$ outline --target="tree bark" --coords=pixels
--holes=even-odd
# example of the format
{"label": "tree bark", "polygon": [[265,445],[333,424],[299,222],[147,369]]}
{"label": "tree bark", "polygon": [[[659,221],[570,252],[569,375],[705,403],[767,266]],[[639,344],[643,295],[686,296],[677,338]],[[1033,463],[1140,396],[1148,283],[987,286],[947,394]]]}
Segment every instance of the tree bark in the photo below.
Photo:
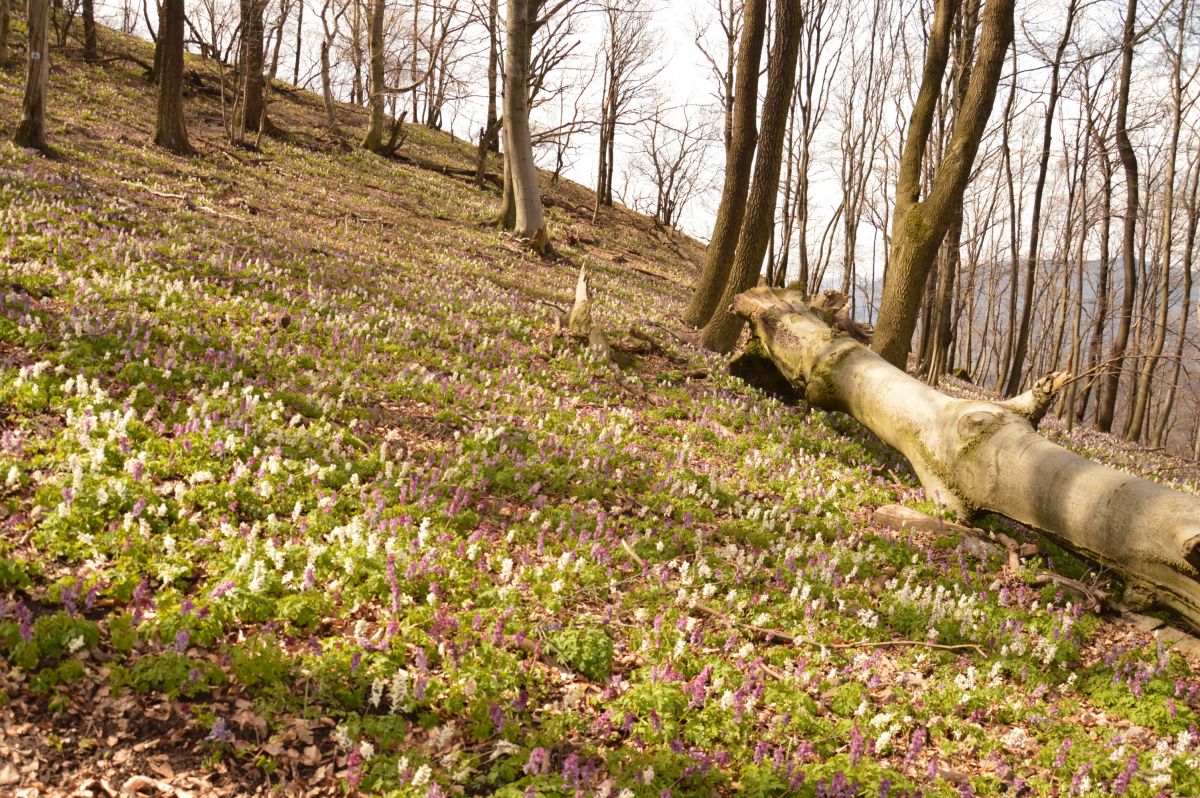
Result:
{"label": "tree bark", "polygon": [[873,347],[887,362],[904,368],[920,307],[920,297],[931,266],[962,197],[993,102],[1006,51],[1013,38],[1013,0],[994,0],[986,5],[977,58],[960,115],[956,119],[950,143],[934,177],[927,197],[920,199],[920,171],[948,57],[951,25],[960,0],[938,0],[920,89],[910,119],[898,177],[891,250]]}
{"label": "tree bark", "polygon": [[1036,424],[1067,377],[1058,373],[1039,380],[1029,392],[1001,403],[952,398],[905,374],[849,336],[831,329],[827,312],[809,306],[801,292],[760,287],[736,296],[734,310],[751,322],[756,344],[745,356],[775,365],[776,373],[813,406],[848,413],[909,459],[926,491],[935,502],[965,515],[983,511],[997,512],[1045,532],[1079,552],[1123,574],[1133,586],[1144,589],[1194,623],[1200,622],[1200,498],[1101,465],[1049,442],[1036,432]]}
{"label": "tree bark", "polygon": [[[500,120],[498,114],[497,96],[499,69],[499,33],[498,29],[499,11],[499,0],[489,0],[488,15],[489,48],[487,73],[488,89],[486,131],[499,131]],[[489,151],[499,153],[499,137],[492,133],[488,138],[487,147]]]}
{"label": "tree bark", "polygon": [[506,168],[510,173],[514,209],[512,231],[516,236],[527,240],[536,252],[545,253],[550,247],[540,196],[537,168],[534,161],[529,121],[528,83],[533,35],[537,24],[536,15],[537,4],[529,0],[509,0],[507,10],[503,124],[505,136]]}
{"label": "tree bark", "polygon": [[1124,280],[1121,307],[1116,335],[1113,341],[1103,382],[1097,425],[1101,431],[1108,432],[1112,429],[1122,369],[1129,338],[1137,286],[1137,266],[1135,252],[1139,189],[1137,159],[1128,134],[1127,121],[1134,46],[1137,0],[1128,0],[1124,29],[1115,134],[1118,155],[1124,172],[1126,185],[1126,202],[1123,222],[1122,255]]}
{"label": "tree bark", "polygon": [[94,61],[98,58],[97,39],[94,6],[94,0],[82,0],[81,11],[84,34],[84,57],[86,61]]}
{"label": "tree bark", "polygon": [[0,0],[0,68],[6,67],[8,63],[9,42],[11,23],[11,0]]}
{"label": "tree bark", "polygon": [[777,0],[775,7],[776,34],[773,48],[769,55],[767,87],[752,184],[728,279],[722,296],[701,334],[701,343],[710,350],[727,353],[734,347],[744,324],[743,318],[730,312],[728,308],[734,297],[757,283],[766,251],[772,235],[782,156],[782,148],[789,107],[788,99],[794,91],[801,26],[800,0]]}
{"label": "tree bark", "polygon": [[184,0],[162,0],[162,19],[157,45],[159,56],[156,60],[160,68],[155,143],[168,150],[180,154],[189,154],[193,151],[188,141],[183,112]]}
{"label": "tree bark", "polygon": [[48,42],[49,10],[48,0],[29,0],[28,11],[28,56],[22,118],[14,136],[14,143],[19,146],[46,151],[48,146],[45,137],[45,95],[48,87],[49,67],[49,46]]}
{"label": "tree bark", "polygon": [[385,108],[385,76],[384,25],[385,5],[384,0],[372,0],[368,14],[369,90],[369,118],[368,127],[361,146],[371,152],[383,153],[383,135]]}
{"label": "tree bark", "polygon": [[242,113],[245,130],[257,132],[266,123],[264,63],[264,26],[263,17],[266,3],[261,0],[241,0],[240,10],[241,18],[241,51],[240,66],[244,90]]}
{"label": "tree bark", "polygon": [[300,61],[302,49],[303,37],[303,28],[304,12],[306,0],[299,0],[298,5],[297,27],[295,40],[294,44],[295,48],[293,70],[293,86],[298,86],[300,73]]}
{"label": "tree bark", "polygon": [[757,140],[757,121],[759,68],[766,25],[766,0],[746,0],[740,44],[734,97],[733,132],[725,163],[724,184],[711,239],[706,251],[704,263],[691,300],[683,315],[684,323],[700,328],[708,322],[723,294],[742,223]]}

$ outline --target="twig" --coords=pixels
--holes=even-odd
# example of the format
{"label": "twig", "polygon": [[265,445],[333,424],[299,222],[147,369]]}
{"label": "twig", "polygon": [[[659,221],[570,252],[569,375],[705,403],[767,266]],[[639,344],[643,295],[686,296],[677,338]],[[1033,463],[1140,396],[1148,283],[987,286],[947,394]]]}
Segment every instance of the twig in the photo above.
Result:
{"label": "twig", "polygon": [[646,565],[645,561],[638,555],[625,539],[622,539],[621,544],[622,547],[631,558],[641,569],[645,569]]}
{"label": "twig", "polygon": [[827,643],[813,640],[806,637],[798,637],[782,631],[756,625],[736,622],[723,613],[705,604],[697,603],[694,607],[701,613],[720,620],[731,626],[742,626],[768,642],[774,640],[795,645],[819,646],[836,649],[846,649],[872,647],[901,646],[914,646],[947,651],[970,649],[982,656],[986,655],[981,647],[975,644],[940,644],[916,640],[859,641],[844,643]]}
{"label": "twig", "polygon": [[1100,611],[1106,604],[1107,594],[1103,591],[1091,587],[1079,581],[1055,573],[1045,573],[1034,576],[1031,581],[1035,585],[1057,584],[1080,595],[1091,605],[1093,610]]}

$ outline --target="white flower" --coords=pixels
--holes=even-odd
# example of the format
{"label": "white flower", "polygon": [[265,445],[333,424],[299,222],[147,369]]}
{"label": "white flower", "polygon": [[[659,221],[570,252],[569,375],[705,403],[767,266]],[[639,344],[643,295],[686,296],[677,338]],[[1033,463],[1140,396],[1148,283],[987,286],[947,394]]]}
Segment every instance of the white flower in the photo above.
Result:
{"label": "white flower", "polygon": [[375,751],[374,746],[369,742],[364,741],[359,743],[359,750],[360,754],[364,760],[368,760],[374,755]]}
{"label": "white flower", "polygon": [[7,487],[13,487],[19,483],[20,477],[20,472],[17,466],[13,465],[8,471],[5,483]]}
{"label": "white flower", "polygon": [[417,770],[413,776],[411,783],[414,786],[419,787],[423,786],[429,782],[431,777],[431,768],[426,764],[422,764]]}
{"label": "white flower", "polygon": [[214,477],[210,471],[206,470],[201,470],[192,474],[189,480],[193,485],[210,482],[213,481]]}

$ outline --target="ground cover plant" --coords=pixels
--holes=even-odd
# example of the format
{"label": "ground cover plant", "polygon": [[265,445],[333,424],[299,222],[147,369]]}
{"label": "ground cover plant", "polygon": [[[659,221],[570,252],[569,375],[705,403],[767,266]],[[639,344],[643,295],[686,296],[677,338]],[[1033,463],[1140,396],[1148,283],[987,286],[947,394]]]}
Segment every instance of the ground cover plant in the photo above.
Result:
{"label": "ground cover plant", "polygon": [[[550,190],[549,221],[560,259],[543,261],[485,223],[496,197],[454,176],[365,153],[322,131],[319,99],[290,89],[272,101],[273,118],[292,135],[251,152],[224,146],[211,76],[194,61],[187,107],[196,157],[178,158],[151,147],[152,91],[128,62],[88,65],[68,57],[55,61],[48,127],[54,159],[0,145],[0,713],[0,789],[16,794],[134,792],[531,796],[852,795],[1192,795],[1200,793],[1197,661],[1163,637],[1090,610],[1061,583],[1035,584],[1035,574],[1058,572],[1120,595],[1120,587],[1048,542],[991,518],[982,522],[1039,547],[1019,568],[951,533],[898,532],[870,523],[873,508],[898,501],[930,512],[906,466],[849,418],[785,406],[724,374],[724,358],[699,353],[659,331],[654,346],[626,346],[622,373],[554,334],[545,303],[568,305],[580,264],[592,270],[596,321],[620,338],[631,324],[653,332],[680,311],[701,248],[619,208],[594,227],[586,192],[565,182]],[[1051,435],[1086,452],[1194,492],[1198,476],[1179,462],[1048,420]],[[470,146],[412,127],[405,152],[469,167]],[[0,138],[10,138],[21,87],[17,71],[0,72]],[[102,30],[104,45],[148,55],[145,46]],[[362,112],[342,108],[345,128],[363,124]]]}

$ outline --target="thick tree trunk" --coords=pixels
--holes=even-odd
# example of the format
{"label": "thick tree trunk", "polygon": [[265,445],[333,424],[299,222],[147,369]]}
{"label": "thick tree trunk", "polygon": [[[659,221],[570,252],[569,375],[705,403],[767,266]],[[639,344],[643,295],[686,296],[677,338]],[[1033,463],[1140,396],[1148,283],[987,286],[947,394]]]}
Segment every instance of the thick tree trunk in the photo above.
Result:
{"label": "thick tree trunk", "polygon": [[266,3],[261,0],[241,0],[241,51],[240,66],[244,90],[243,105],[242,112],[245,130],[257,132],[266,122],[264,63],[264,26],[263,17]]}
{"label": "thick tree trunk", "polygon": [[161,55],[155,59],[160,68],[155,144],[180,155],[193,152],[187,137],[183,110],[184,0],[164,0],[162,7],[162,22],[156,48]]}
{"label": "thick tree trunk", "polygon": [[960,0],[938,0],[920,90],[911,116],[900,166],[889,263],[873,346],[888,362],[904,368],[920,308],[920,295],[939,248],[961,201],[992,106],[1006,51],[1013,38],[1013,0],[994,0],[986,5],[977,58],[960,114],[956,118],[951,139],[925,198],[920,199],[920,171],[949,52],[950,28]]}
{"label": "thick tree trunk", "polygon": [[84,33],[84,57],[86,61],[93,61],[97,59],[97,38],[94,7],[94,0],[82,0],[81,10]]}
{"label": "thick tree trunk", "polygon": [[505,56],[503,121],[505,137],[506,167],[510,173],[514,207],[512,232],[520,238],[527,239],[534,250],[543,253],[550,249],[539,190],[537,169],[534,161],[529,119],[528,84],[533,34],[536,24],[534,3],[529,0],[510,0],[507,5],[507,46]]}
{"label": "thick tree trunk", "polygon": [[1134,587],[1146,590],[1196,624],[1200,617],[1200,499],[1101,465],[1047,441],[1034,428],[1066,376],[1058,373],[1038,381],[1030,391],[1001,403],[952,398],[895,368],[849,336],[830,329],[827,312],[811,308],[802,293],[761,287],[736,296],[733,309],[751,322],[758,346],[789,386],[813,406],[848,413],[908,458],[931,499],[964,514],[991,510],[1044,531],[1070,547],[1123,574]]}
{"label": "thick tree trunk", "polygon": [[48,19],[49,13],[48,0],[30,0],[28,7],[28,51],[27,76],[23,104],[23,115],[14,137],[14,143],[20,146],[46,151],[47,147],[45,136],[45,95],[47,90],[49,73]]}
{"label": "thick tree trunk", "polygon": [[8,63],[9,40],[11,24],[11,0],[0,0],[0,68],[6,67]]}
{"label": "thick tree trunk", "polygon": [[723,187],[710,242],[707,248],[704,263],[690,303],[683,315],[684,322],[699,328],[708,322],[723,294],[742,223],[757,140],[756,127],[759,69],[766,24],[766,0],[747,0],[745,5],[734,96],[733,127],[731,143],[727,150]]}
{"label": "thick tree trunk", "polygon": [[762,129],[755,161],[753,182],[725,290],[712,315],[702,331],[701,342],[709,350],[728,353],[735,345],[744,323],[741,317],[729,312],[728,308],[734,297],[757,284],[766,250],[772,235],[782,156],[782,147],[788,115],[788,100],[795,87],[796,66],[802,19],[799,0],[778,0],[775,7],[776,35],[768,66],[768,81],[761,124]]}
{"label": "thick tree trunk", "polygon": [[384,150],[385,82],[384,20],[385,8],[384,0],[372,0],[368,17],[369,81],[369,118],[368,127],[361,146],[369,151],[382,154]]}

